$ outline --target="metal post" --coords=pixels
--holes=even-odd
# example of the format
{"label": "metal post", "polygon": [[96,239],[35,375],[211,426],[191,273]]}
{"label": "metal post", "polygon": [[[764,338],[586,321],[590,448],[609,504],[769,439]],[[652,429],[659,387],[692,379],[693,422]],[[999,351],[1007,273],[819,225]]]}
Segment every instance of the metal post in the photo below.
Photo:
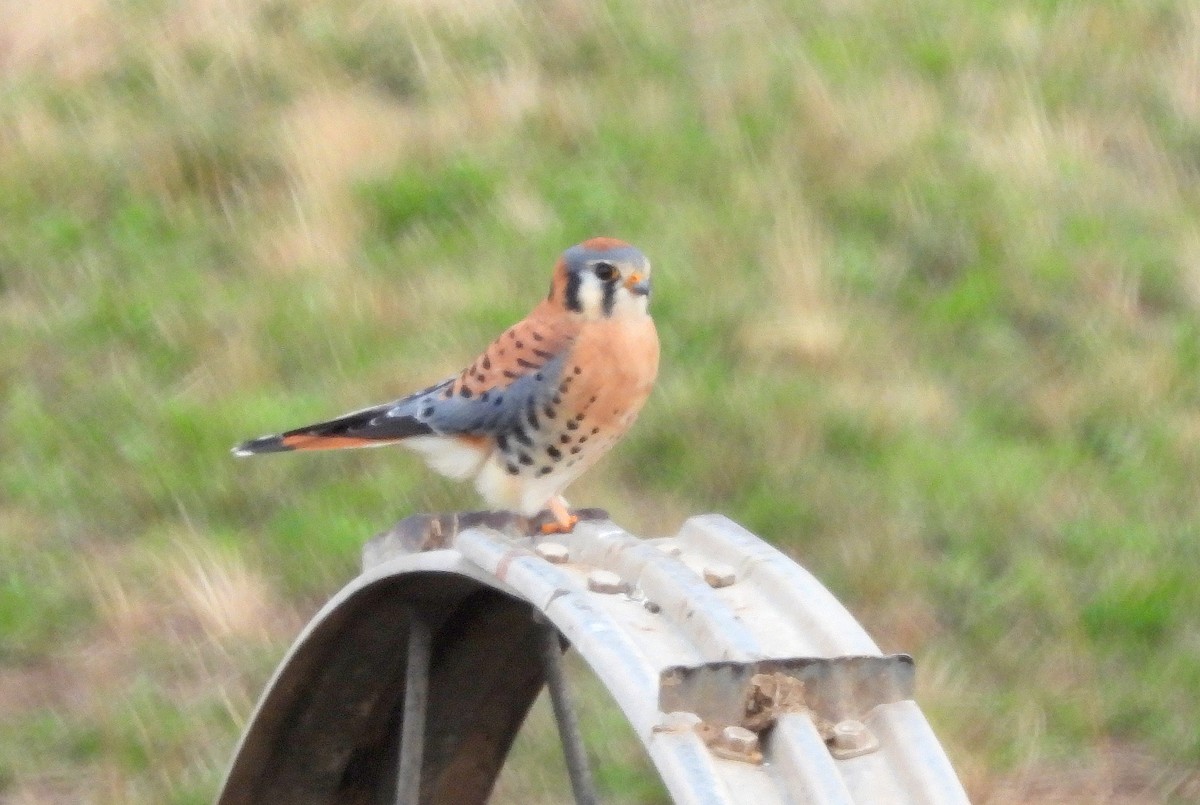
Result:
{"label": "metal post", "polygon": [[419,801],[428,697],[429,675],[431,648],[431,631],[427,622],[414,610],[410,616],[401,736],[395,801],[396,805],[416,805]]}
{"label": "metal post", "polygon": [[561,662],[562,655],[558,629],[548,622],[542,629],[542,660],[544,673],[549,690],[575,800],[578,805],[596,805],[599,801],[579,726],[578,719],[569,696]]}

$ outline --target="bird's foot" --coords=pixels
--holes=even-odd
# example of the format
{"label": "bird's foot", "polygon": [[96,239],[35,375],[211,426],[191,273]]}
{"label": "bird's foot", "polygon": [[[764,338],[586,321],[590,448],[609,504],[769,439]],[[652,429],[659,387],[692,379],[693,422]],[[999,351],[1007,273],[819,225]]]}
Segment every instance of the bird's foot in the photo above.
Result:
{"label": "bird's foot", "polygon": [[542,524],[540,528],[542,534],[561,534],[570,533],[579,521],[579,516],[570,512],[564,499],[560,495],[548,500],[547,507],[553,519]]}
{"label": "bird's foot", "polygon": [[579,516],[574,514],[567,514],[565,521],[559,521],[557,518],[543,523],[540,527],[541,533],[545,535],[552,534],[563,534],[571,532],[579,521]]}

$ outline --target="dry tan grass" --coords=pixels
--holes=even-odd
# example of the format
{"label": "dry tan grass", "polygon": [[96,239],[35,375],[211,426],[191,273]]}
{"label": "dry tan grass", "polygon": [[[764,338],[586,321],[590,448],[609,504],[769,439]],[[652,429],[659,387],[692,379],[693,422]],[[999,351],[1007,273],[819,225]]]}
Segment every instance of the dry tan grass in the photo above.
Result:
{"label": "dry tan grass", "polygon": [[991,805],[1016,805],[1020,803],[1044,803],[1048,805],[1075,805],[1079,803],[1096,803],[1100,805],[1153,805],[1164,802],[1191,802],[1200,797],[1200,776],[1193,770],[1164,766],[1152,757],[1134,747],[1117,744],[1105,744],[1099,746],[1082,759],[1074,762],[1035,762],[989,789],[978,801]]}
{"label": "dry tan grass", "polygon": [[395,103],[366,90],[332,87],[308,93],[295,101],[281,120],[279,137],[285,159],[290,206],[284,210],[278,227],[265,233],[255,252],[263,267],[287,273],[301,267],[317,267],[326,272],[348,269],[362,224],[356,212],[352,193],[355,181],[389,170],[407,156],[405,144],[413,114]]}
{"label": "dry tan grass", "polygon": [[767,314],[747,322],[740,335],[748,353],[767,357],[777,356],[819,366],[837,362],[846,337],[845,326],[836,295],[827,277],[827,237],[802,200],[784,190],[785,195],[769,205],[775,212],[775,220],[758,262],[764,266],[771,289],[772,304]]}
{"label": "dry tan grass", "polygon": [[1200,124],[1200,81],[1196,80],[1200,72],[1200,10],[1189,5],[1183,12],[1183,27],[1180,32],[1176,51],[1163,59],[1163,70],[1156,72],[1165,86],[1166,94],[1172,101],[1174,110],[1182,119]]}
{"label": "dry tan grass", "polygon": [[0,5],[0,14],[6,22],[0,30],[0,67],[11,77],[30,71],[50,71],[59,79],[67,83],[85,80],[110,61],[119,43],[117,33],[119,29],[111,4],[103,0],[72,0],[56,4],[26,3],[17,0],[5,0]]}
{"label": "dry tan grass", "polygon": [[[99,743],[118,755],[104,755],[71,769],[35,765],[18,773],[5,790],[5,802],[38,803],[77,802],[113,803],[159,799],[169,791],[208,782],[221,773],[227,760],[223,746],[229,720],[240,726],[252,709],[265,668],[248,677],[238,667],[248,646],[285,646],[302,622],[296,610],[277,601],[262,575],[251,571],[239,557],[226,555],[192,535],[158,549],[130,548],[105,553],[93,552],[84,566],[85,580],[102,622],[82,641],[64,645],[44,664],[5,669],[0,679],[0,717],[15,719],[36,712],[57,713],[63,721],[90,725]],[[156,761],[166,764],[157,779],[132,780],[122,768],[119,747],[132,745],[160,755]],[[163,732],[158,696],[169,697],[181,713],[195,713],[186,737]],[[175,764],[179,737],[186,738],[186,762]],[[214,707],[225,714],[215,724],[210,714]],[[146,686],[149,678],[157,678],[152,696]]]}
{"label": "dry tan grass", "polygon": [[275,633],[277,614],[283,607],[275,598],[266,580],[261,574],[252,572],[238,556],[220,556],[212,547],[199,545],[170,558],[170,565],[163,577],[173,582],[180,595],[188,617],[199,624],[208,640],[218,643],[229,638],[264,639]]}

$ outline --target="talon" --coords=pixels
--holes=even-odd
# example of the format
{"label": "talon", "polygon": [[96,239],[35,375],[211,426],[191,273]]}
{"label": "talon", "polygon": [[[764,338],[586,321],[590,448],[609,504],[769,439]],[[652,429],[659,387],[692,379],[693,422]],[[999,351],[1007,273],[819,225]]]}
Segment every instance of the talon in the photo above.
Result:
{"label": "talon", "polygon": [[547,508],[554,519],[543,524],[540,531],[544,534],[561,534],[570,533],[579,521],[579,517],[569,511],[566,501],[560,496],[556,496],[547,501]]}
{"label": "talon", "polygon": [[578,515],[567,513],[565,521],[552,520],[542,524],[540,530],[542,534],[561,534],[570,533],[579,521]]}

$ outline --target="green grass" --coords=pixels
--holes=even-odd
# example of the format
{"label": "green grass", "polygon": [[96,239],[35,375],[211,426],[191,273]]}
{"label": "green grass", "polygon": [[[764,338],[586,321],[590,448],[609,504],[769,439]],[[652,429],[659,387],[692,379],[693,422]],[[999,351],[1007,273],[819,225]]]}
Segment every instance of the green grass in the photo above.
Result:
{"label": "green grass", "polygon": [[[394,396],[452,373],[543,294],[552,261],[564,247],[597,233],[639,244],[656,264],[654,310],[663,343],[663,377],[634,433],[573,491],[573,501],[606,506],[637,533],[671,533],[685,515],[720,510],[789,551],[828,584],[885,647],[917,655],[922,703],[976,801],[1100,801],[1132,786],[1148,800],[1186,799],[1200,767],[1200,586],[1200,97],[1199,16],[1185,3],[911,2],[549,5],[136,2],[71,1],[60,14],[14,9],[0,94],[0,711],[0,800],[207,801],[269,671],[304,619],[354,572],[361,541],[409,512],[476,507],[472,491],[433,477],[410,456],[374,452],[232,461],[226,449],[238,440]],[[636,752],[617,741],[597,773],[611,795],[657,802]],[[513,802],[536,788],[533,772],[503,784]],[[550,737],[523,749],[536,765]],[[595,746],[612,730],[599,715]]]}

